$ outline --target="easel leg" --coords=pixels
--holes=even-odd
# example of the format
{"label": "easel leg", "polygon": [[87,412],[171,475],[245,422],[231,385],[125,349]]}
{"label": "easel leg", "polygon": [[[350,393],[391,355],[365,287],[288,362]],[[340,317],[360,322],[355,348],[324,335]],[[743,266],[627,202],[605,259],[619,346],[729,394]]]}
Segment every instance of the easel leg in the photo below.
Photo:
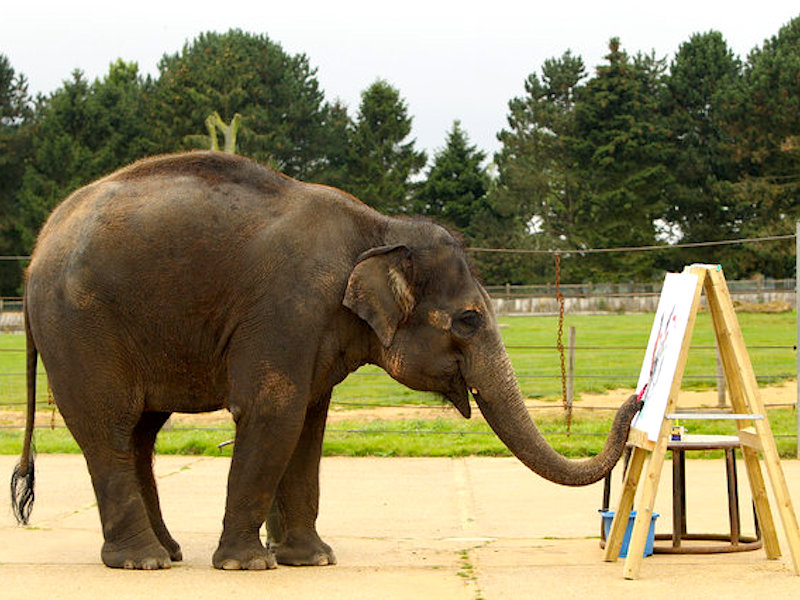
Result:
{"label": "easel leg", "polygon": [[743,445],[741,449],[746,469],[759,529],[763,538],[763,546],[768,559],[773,560],[780,558],[781,554],[774,518],[770,507],[758,451],[752,448]]}
{"label": "easel leg", "polygon": [[[718,267],[717,271],[709,271],[710,277],[706,295],[726,376],[731,392],[731,401],[735,412],[760,414],[766,417],[754,422],[763,457],[791,553],[795,574],[800,575],[800,531],[781,466],[778,452],[764,406],[760,398],[756,379],[727,287],[723,276]],[[774,524],[770,513],[762,474],[756,450],[742,446],[756,508],[764,537],[764,545],[769,559],[780,556]]]}
{"label": "easel leg", "polygon": [[637,488],[647,451],[634,446],[629,462],[618,507],[615,513],[606,543],[604,561],[609,562],[615,562],[618,557],[624,537]]}
{"label": "easel leg", "polygon": [[637,508],[637,514],[631,536],[623,573],[625,579],[637,579],[640,568],[652,518],[653,509],[660,477],[665,457],[668,436],[664,425],[662,434],[651,455],[640,500],[640,504]]}
{"label": "easel leg", "polygon": [[[772,486],[779,515],[783,524],[792,559],[795,574],[800,575],[800,530],[798,530],[798,523],[793,509],[789,492],[780,462],[776,446],[770,432],[769,437],[762,435],[764,461]],[[766,545],[766,526],[762,521],[762,527],[765,532],[765,547]]]}

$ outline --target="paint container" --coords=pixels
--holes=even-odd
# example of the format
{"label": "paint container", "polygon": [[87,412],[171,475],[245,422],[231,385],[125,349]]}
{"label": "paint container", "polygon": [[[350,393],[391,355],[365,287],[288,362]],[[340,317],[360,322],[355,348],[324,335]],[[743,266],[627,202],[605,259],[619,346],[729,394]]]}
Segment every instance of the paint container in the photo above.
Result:
{"label": "paint container", "polygon": [[[645,548],[642,556],[647,557],[652,555],[653,551],[655,536],[655,528],[656,520],[660,514],[656,513],[651,513],[651,521],[646,540]],[[636,515],[636,511],[631,511],[622,544],[620,550],[619,557],[626,557],[633,527]],[[613,511],[600,511],[606,542],[607,543],[609,533],[615,512]]]}

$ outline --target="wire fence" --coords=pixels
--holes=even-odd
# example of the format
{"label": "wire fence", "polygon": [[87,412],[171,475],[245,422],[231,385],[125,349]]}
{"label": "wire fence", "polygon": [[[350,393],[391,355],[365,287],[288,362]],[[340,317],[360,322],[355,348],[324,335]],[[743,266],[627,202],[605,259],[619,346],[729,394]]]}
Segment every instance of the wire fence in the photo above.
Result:
{"label": "wire fence", "polygon": [[[412,407],[422,413],[429,412],[437,416],[455,414],[454,409],[447,409],[432,395],[413,392],[399,385],[383,372],[372,372],[361,369],[335,390],[331,405],[332,410],[350,414],[360,409],[374,410],[383,408]],[[579,396],[616,388],[633,388],[638,378],[637,364],[646,349],[644,345],[606,345],[586,344],[573,347],[581,358],[593,353],[615,357],[611,362],[627,365],[617,369],[607,366],[597,370],[583,369],[571,373]],[[547,396],[557,399],[565,374],[557,368],[556,345],[507,345],[525,397]],[[796,344],[761,344],[748,346],[759,386],[797,380],[797,370],[785,366],[798,363]],[[615,248],[524,250],[501,248],[469,248],[474,253],[538,254],[560,255],[620,252],[640,252],[734,244],[781,242],[798,237],[792,234],[698,243]],[[655,302],[660,293],[661,282],[646,283],[560,284],[560,290],[566,300],[633,298],[648,298]],[[734,299],[754,296],[757,302],[768,302],[776,298],[796,306],[796,279],[757,279],[740,282],[730,280],[727,285]],[[489,431],[459,431],[443,429],[380,427],[376,428],[337,426],[328,427],[328,434],[371,435],[375,434],[482,436],[494,435]],[[0,410],[20,411],[24,406],[25,374],[16,370],[0,371]],[[529,298],[553,299],[555,295],[555,284],[522,286],[496,286],[487,288],[494,301],[512,301]],[[683,378],[685,387],[703,386],[713,388],[720,385],[719,369],[713,369],[714,360],[705,360],[699,370],[689,368]],[[173,431],[231,432],[232,426],[207,425],[188,426],[174,426]],[[605,402],[601,404],[576,404],[571,407],[578,412],[615,411],[619,404]],[[0,314],[21,312],[21,299],[16,297],[0,298]],[[560,404],[529,400],[527,404],[531,412],[560,410]],[[37,394],[37,410],[52,409],[46,385],[40,385]],[[547,436],[605,436],[597,432],[543,430]],[[796,408],[796,402],[767,402],[770,408]],[[0,256],[0,261],[28,261],[29,256]],[[692,346],[693,351],[715,353],[715,346]],[[63,424],[54,418],[40,428],[62,428]],[[21,423],[0,424],[0,429],[22,429]],[[22,351],[11,349],[0,349],[0,360],[2,355]],[[634,360],[619,361],[620,356],[626,354]],[[777,437],[795,437],[796,433],[775,435]],[[536,370],[529,365],[536,362]]]}
{"label": "wire fence", "polygon": [[[331,403],[331,411],[337,414],[337,419],[326,429],[329,435],[357,435],[372,436],[382,434],[409,436],[492,436],[492,431],[471,431],[417,427],[394,428],[390,422],[399,419],[453,418],[457,423],[456,410],[434,395],[407,390],[383,371],[362,369],[353,374],[335,390]],[[539,367],[534,371],[526,367],[515,369],[529,412],[536,418],[537,413],[559,414],[563,409],[558,399],[563,378],[558,368],[557,349],[553,344],[507,345],[512,361],[523,365],[532,358]],[[622,393],[607,395],[605,401],[597,402],[604,390],[634,386],[638,378],[633,361],[618,367],[612,364],[599,372],[573,372],[577,395],[589,397],[573,405],[576,421],[594,414],[615,412],[626,396]],[[764,344],[748,346],[749,352],[756,368],[756,380],[763,386],[782,383],[796,378],[796,374],[784,366],[795,360],[797,349],[795,345]],[[22,412],[24,408],[25,373],[20,370],[0,372],[0,410]],[[584,345],[573,347],[574,351],[588,363],[590,355],[619,357],[622,352],[641,357],[647,348],[642,345]],[[49,397],[45,372],[41,370],[37,391],[37,411],[52,411],[51,417],[38,424],[40,429],[62,429],[64,425]],[[713,390],[719,382],[718,371],[707,367],[714,359],[707,356],[701,371],[687,372],[684,376],[684,388]],[[216,420],[213,424],[177,425],[170,431],[216,432],[227,435],[233,432],[232,425],[221,425]],[[596,437],[607,435],[601,432],[542,429],[546,436]],[[381,427],[349,426],[340,423],[359,422],[365,419],[379,419],[389,425]],[[21,430],[24,426],[19,415],[14,423],[0,424],[0,430]],[[692,351],[715,356],[715,346],[701,345],[692,347]],[[792,401],[777,402],[767,400],[768,408],[795,408]],[[22,362],[24,350],[0,349],[0,353],[7,355],[17,354]],[[794,435],[777,433],[776,437],[794,437]],[[393,413],[381,413],[381,409],[395,409]],[[411,416],[403,413],[402,408],[411,411]]]}

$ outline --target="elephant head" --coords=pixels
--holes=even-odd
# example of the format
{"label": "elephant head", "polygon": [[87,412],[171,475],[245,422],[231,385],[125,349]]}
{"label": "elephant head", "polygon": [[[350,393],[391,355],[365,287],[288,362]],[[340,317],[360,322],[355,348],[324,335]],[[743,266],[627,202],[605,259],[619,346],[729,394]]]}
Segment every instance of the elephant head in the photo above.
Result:
{"label": "elephant head", "polygon": [[429,224],[417,226],[427,231],[421,244],[398,243],[374,248],[362,253],[350,275],[343,304],[368,323],[377,340],[375,354],[371,361],[380,365],[395,379],[412,389],[437,392],[449,400],[468,419],[470,415],[469,392],[473,396],[485,419],[504,444],[531,470],[553,482],[574,486],[587,485],[602,478],[614,467],[624,448],[631,420],[640,406],[635,395],[628,399],[618,411],[609,436],[601,453],[589,459],[570,460],[557,453],[544,438],[529,416],[511,364],[503,343],[489,297],[472,273],[461,244],[440,227]]}

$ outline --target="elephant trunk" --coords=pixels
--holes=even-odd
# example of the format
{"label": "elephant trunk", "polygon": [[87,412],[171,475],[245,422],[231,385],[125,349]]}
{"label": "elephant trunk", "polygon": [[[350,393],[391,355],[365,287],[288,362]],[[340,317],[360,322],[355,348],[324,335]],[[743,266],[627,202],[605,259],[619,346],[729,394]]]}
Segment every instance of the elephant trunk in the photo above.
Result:
{"label": "elephant trunk", "polygon": [[479,408],[491,428],[518,459],[534,472],[549,480],[562,485],[579,486],[591,484],[605,477],[613,468],[624,450],[632,418],[641,406],[635,395],[631,396],[618,411],[608,438],[601,452],[590,459],[567,459],[552,448],[531,419],[525,406],[510,360],[497,333],[493,352],[481,353],[482,357],[470,362],[467,379]]}

